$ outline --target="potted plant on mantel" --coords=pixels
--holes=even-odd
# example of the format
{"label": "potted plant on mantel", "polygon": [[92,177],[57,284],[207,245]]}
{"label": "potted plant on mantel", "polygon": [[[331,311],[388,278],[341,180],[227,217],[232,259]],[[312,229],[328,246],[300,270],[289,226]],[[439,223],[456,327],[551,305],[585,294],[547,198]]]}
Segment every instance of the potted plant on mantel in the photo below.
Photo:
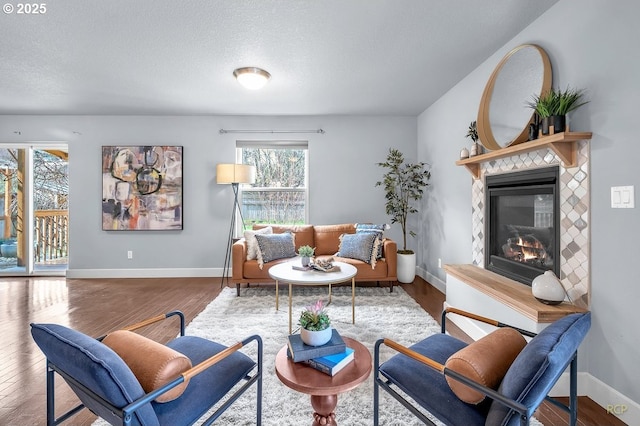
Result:
{"label": "potted plant on mantel", "polygon": [[398,281],[404,283],[412,283],[415,277],[416,259],[415,252],[407,248],[407,234],[415,237],[416,233],[407,229],[409,215],[419,212],[411,203],[422,199],[424,189],[429,185],[430,173],[425,167],[426,163],[422,162],[412,163],[405,163],[404,156],[399,150],[390,148],[386,161],[377,165],[388,170],[383,176],[383,180],[376,182],[375,186],[383,186],[385,191],[386,205],[386,212],[391,218],[391,223],[400,223],[402,229],[403,239],[402,249],[398,250],[397,271]]}
{"label": "potted plant on mantel", "polygon": [[535,111],[541,120],[541,130],[543,135],[549,135],[551,125],[554,131],[550,134],[564,132],[566,128],[566,115],[572,111],[589,102],[587,101],[582,101],[584,95],[584,91],[580,89],[573,89],[568,87],[564,90],[557,90],[552,88],[547,92],[540,95],[534,95],[532,100],[527,102],[527,106]]}
{"label": "potted plant on mantel", "polygon": [[299,324],[301,327],[300,333],[302,341],[306,344],[312,346],[320,346],[326,344],[332,338],[332,330],[330,326],[330,320],[328,315],[325,311],[323,301],[319,300],[314,304],[306,307],[299,319]]}
{"label": "potted plant on mantel", "polygon": [[477,130],[477,121],[472,121],[469,126],[468,131],[465,137],[471,138],[473,143],[469,152],[469,157],[479,155],[483,153],[482,145],[478,142],[479,138]]}

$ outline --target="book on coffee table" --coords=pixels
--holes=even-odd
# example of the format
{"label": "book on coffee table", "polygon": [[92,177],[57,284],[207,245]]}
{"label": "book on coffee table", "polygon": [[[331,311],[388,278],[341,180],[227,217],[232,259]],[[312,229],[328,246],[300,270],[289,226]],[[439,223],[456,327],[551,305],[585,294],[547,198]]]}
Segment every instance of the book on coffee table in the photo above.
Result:
{"label": "book on coffee table", "polygon": [[334,354],[307,360],[303,362],[317,370],[334,377],[335,373],[336,374],[349,364],[354,358],[354,349],[347,347],[344,352]]}
{"label": "book on coffee table", "polygon": [[288,341],[287,356],[295,362],[299,362],[328,355],[344,352],[346,349],[346,344],[336,329],[333,329],[331,340],[323,346],[314,346],[306,345],[302,340],[300,334],[293,334],[288,336]]}

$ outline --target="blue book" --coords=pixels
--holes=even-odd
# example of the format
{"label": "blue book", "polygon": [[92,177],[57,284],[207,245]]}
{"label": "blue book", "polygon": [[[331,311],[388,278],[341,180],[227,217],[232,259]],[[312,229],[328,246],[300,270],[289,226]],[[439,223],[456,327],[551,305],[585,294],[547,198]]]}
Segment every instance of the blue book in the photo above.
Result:
{"label": "blue book", "polygon": [[336,329],[332,329],[332,338],[327,344],[320,346],[310,346],[303,343],[299,334],[293,334],[288,336],[288,341],[287,356],[295,362],[305,361],[310,359],[342,352],[347,348],[344,341]]}
{"label": "blue book", "polygon": [[354,358],[354,349],[347,347],[344,352],[311,359],[303,362],[315,369],[331,376],[335,375],[351,362]]}

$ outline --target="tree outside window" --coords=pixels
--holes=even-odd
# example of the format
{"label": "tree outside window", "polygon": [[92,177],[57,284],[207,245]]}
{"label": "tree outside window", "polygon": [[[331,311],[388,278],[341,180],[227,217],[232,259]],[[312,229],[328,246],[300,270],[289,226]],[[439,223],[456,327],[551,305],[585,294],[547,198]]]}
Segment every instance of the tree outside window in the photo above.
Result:
{"label": "tree outside window", "polygon": [[241,206],[245,225],[248,229],[255,223],[288,224],[301,224],[306,223],[307,189],[306,179],[307,175],[307,152],[306,145],[297,144],[296,146],[280,146],[266,147],[262,145],[258,147],[244,146],[240,148],[242,163],[256,166],[256,181],[253,185],[242,187]]}

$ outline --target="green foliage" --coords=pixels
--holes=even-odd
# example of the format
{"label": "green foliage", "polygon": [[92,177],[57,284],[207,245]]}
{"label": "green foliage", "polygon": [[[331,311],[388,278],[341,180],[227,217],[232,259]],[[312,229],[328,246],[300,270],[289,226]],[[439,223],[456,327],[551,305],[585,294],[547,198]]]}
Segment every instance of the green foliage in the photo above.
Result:
{"label": "green foliage", "polygon": [[310,331],[320,331],[330,327],[330,320],[328,314],[324,310],[324,303],[319,299],[315,304],[307,307],[301,314],[299,321],[299,325],[303,328]]}
{"label": "green foliage", "polygon": [[567,87],[564,91],[551,88],[548,92],[541,94],[540,96],[534,95],[532,100],[526,103],[527,106],[532,109],[542,118],[560,115],[564,115],[589,102],[587,101],[581,101],[584,95],[584,91]]}
{"label": "green foliage", "polygon": [[474,143],[475,143],[479,140],[477,129],[477,123],[476,121],[472,121],[469,126],[466,136],[467,137],[471,138]]}
{"label": "green foliage", "polygon": [[302,257],[310,257],[314,255],[315,248],[312,248],[312,247],[308,245],[304,245],[298,248],[298,255]]}
{"label": "green foliage", "polygon": [[430,179],[430,172],[424,169],[426,163],[422,162],[412,163],[405,163],[403,154],[397,149],[390,148],[386,161],[377,165],[387,170],[383,176],[383,180],[376,182],[375,186],[383,186],[385,191],[386,205],[385,204],[386,212],[391,218],[391,223],[400,223],[403,235],[403,247],[402,252],[409,253],[413,252],[406,247],[407,237],[407,233],[414,237],[416,234],[412,231],[408,231],[407,226],[407,220],[410,214],[419,212],[411,203],[422,199],[424,189],[429,185],[427,181]]}

